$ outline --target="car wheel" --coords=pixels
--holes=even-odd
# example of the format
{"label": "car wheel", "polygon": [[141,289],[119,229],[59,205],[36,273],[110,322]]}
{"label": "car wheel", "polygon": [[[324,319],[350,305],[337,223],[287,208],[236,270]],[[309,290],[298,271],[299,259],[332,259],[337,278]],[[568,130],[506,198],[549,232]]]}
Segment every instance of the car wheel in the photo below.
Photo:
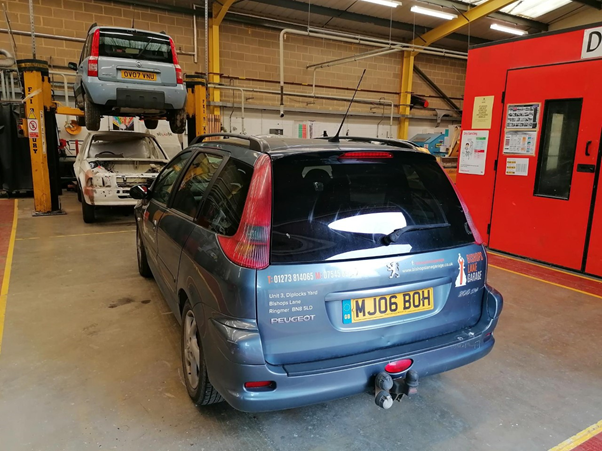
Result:
{"label": "car wheel", "polygon": [[136,235],[137,255],[138,267],[140,275],[146,278],[152,278],[152,273],[148,263],[146,252],[141,237],[140,232],[138,227],[136,227]]}
{"label": "car wheel", "polygon": [[87,203],[86,199],[85,199],[82,194],[82,209],[83,219],[85,223],[94,223],[95,221],[95,211],[94,206]]}
{"label": "car wheel", "polygon": [[209,380],[204,357],[202,350],[200,335],[196,318],[189,301],[187,300],[184,306],[182,317],[182,362],[185,382],[188,393],[190,397],[196,406],[204,406],[217,403],[223,401],[222,397],[212,385]]}
{"label": "car wheel", "polygon": [[154,119],[144,119],[144,124],[147,129],[152,130],[156,129],[158,125],[158,120]]}
{"label": "car wheel", "polygon": [[100,127],[101,116],[99,107],[92,102],[86,94],[85,99],[85,107],[84,112],[85,124],[86,128],[90,131],[99,131]]}
{"label": "car wheel", "polygon": [[185,109],[179,109],[181,110],[176,110],[172,112],[169,116],[169,122],[172,133],[177,134],[181,134],[185,132],[186,128],[186,113]]}
{"label": "car wheel", "polygon": [[79,184],[76,185],[77,195],[77,200],[80,202],[82,202],[82,198],[81,187],[80,189]]}

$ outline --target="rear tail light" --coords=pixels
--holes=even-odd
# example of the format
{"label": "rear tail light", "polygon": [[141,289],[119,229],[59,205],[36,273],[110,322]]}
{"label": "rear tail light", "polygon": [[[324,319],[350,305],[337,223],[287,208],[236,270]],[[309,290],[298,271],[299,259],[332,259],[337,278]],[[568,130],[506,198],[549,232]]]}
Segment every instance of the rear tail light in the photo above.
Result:
{"label": "rear tail light", "polygon": [[255,390],[262,389],[274,389],[276,384],[272,381],[257,381],[255,382],[246,382],[243,386],[247,389]]}
{"label": "rear tail light", "polygon": [[385,366],[385,370],[386,372],[394,374],[402,372],[408,369],[413,363],[414,362],[410,359],[402,359],[404,360],[394,361],[396,362],[391,362]]}
{"label": "rear tail light", "polygon": [[388,159],[393,158],[392,153],[388,152],[375,151],[373,152],[346,152],[342,154],[337,158],[341,159]]}
{"label": "rear tail light", "polygon": [[99,40],[100,29],[96,29],[93,35],[91,47],[90,55],[88,59],[88,76],[98,77],[98,67],[99,45]]}
{"label": "rear tail light", "polygon": [[179,62],[173,39],[170,38],[170,43],[172,55],[172,59],[176,73],[176,78],[177,84],[183,84],[183,74],[180,64],[179,66]]}
{"label": "rear tail light", "polygon": [[257,160],[248,193],[240,224],[235,235],[231,237],[218,236],[219,242],[226,256],[237,265],[252,269],[265,269],[269,264],[269,250],[271,226],[272,204],[272,170],[270,157],[266,154],[262,154]]}

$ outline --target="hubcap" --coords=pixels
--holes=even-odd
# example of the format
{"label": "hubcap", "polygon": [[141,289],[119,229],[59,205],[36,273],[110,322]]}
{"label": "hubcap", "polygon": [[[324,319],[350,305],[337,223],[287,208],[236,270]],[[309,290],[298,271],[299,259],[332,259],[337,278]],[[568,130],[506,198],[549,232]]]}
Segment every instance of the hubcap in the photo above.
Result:
{"label": "hubcap", "polygon": [[200,350],[197,333],[198,331],[196,320],[193,312],[190,309],[186,314],[184,321],[184,353],[187,376],[191,388],[196,389],[199,383],[200,371]]}

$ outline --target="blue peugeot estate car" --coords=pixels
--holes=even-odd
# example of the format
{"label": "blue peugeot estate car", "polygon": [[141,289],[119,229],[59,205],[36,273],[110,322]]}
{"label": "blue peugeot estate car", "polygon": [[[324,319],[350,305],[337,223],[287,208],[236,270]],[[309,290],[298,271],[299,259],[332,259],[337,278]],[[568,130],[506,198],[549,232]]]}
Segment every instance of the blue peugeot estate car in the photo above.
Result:
{"label": "blue peugeot estate car", "polygon": [[488,355],[494,344],[493,332],[504,303],[500,294],[487,285],[487,256],[481,240],[457,191],[433,156],[419,151],[410,142],[346,137],[338,141],[290,139],[272,136],[202,135],[170,161],[150,186],[137,186],[129,193],[140,201],[136,207],[138,268],[142,276],[153,277],[182,327],[182,361],[187,390],[195,405],[206,405],[225,400],[234,408],[250,412],[292,408],[370,391],[380,407],[389,408],[394,400],[415,392],[419,378],[456,368]]}

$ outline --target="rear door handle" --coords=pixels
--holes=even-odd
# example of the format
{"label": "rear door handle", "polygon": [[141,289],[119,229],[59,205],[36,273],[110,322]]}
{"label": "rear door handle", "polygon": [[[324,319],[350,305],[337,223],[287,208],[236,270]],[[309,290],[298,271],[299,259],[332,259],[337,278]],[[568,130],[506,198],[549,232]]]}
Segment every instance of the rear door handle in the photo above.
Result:
{"label": "rear door handle", "polygon": [[589,148],[592,143],[592,141],[591,140],[586,143],[585,152],[585,154],[586,156],[590,156]]}

